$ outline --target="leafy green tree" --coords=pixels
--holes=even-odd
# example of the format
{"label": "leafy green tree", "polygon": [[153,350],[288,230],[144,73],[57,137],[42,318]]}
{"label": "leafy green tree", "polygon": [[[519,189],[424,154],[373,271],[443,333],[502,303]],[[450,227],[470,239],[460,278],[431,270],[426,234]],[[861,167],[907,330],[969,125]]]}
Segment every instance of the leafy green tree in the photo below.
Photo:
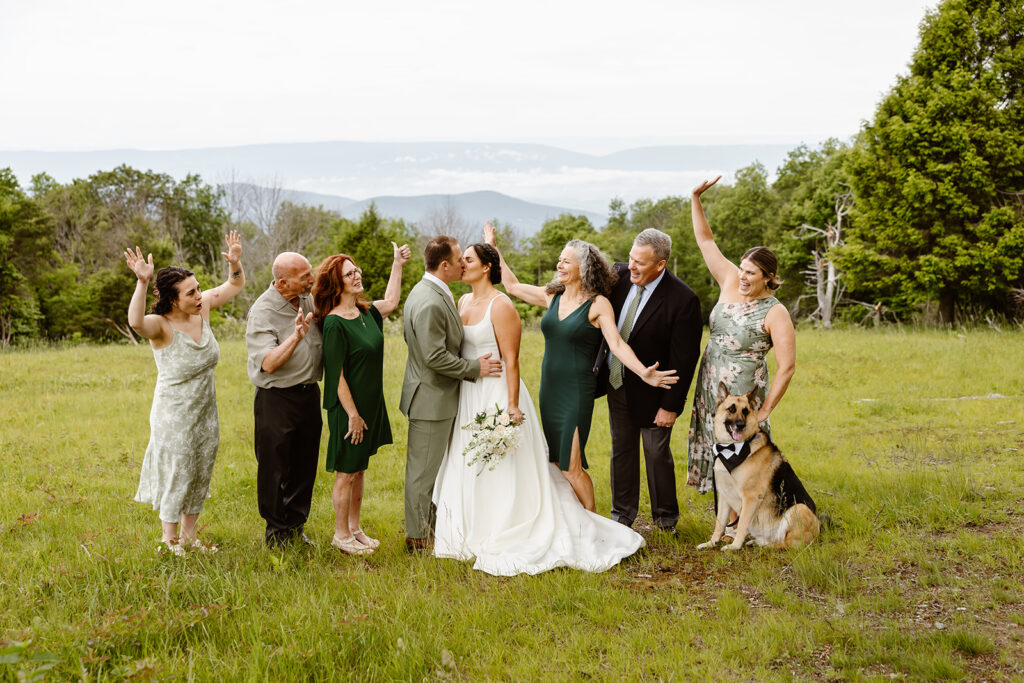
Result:
{"label": "leafy green tree", "polygon": [[859,213],[840,259],[852,288],[904,312],[923,302],[937,300],[941,322],[952,324],[959,306],[1005,307],[1011,289],[1022,285],[1024,246],[1024,98],[1024,6],[1017,0],[947,0],[928,13],[920,26],[920,40],[907,74],[899,78],[861,133],[850,164]]}
{"label": "leafy green tree", "polygon": [[225,271],[223,258],[220,253],[225,249],[224,236],[230,219],[223,205],[223,189],[204,184],[199,175],[191,174],[174,186],[171,194],[168,219],[179,222],[181,226],[180,238],[181,258],[193,268],[202,268],[211,273],[215,274]]}
{"label": "leafy green tree", "polygon": [[768,246],[777,235],[778,217],[778,201],[768,184],[768,172],[762,163],[756,162],[737,171],[735,184],[717,187],[717,191],[707,193],[706,201],[702,199],[716,242],[724,255],[732,262],[737,263],[742,255],[751,247],[762,245]]}
{"label": "leafy green tree", "polygon": [[15,336],[35,337],[40,316],[35,290],[40,278],[46,271],[55,255],[51,245],[52,224],[37,202],[23,192],[10,168],[0,169],[0,345],[7,347]]}
{"label": "leafy green tree", "polygon": [[[598,234],[587,216],[564,213],[555,218],[545,221],[540,231],[529,240],[531,256],[535,259],[534,269],[537,274],[538,284],[543,284],[551,279],[561,253],[567,242],[573,239],[579,239],[593,242]],[[522,276],[517,271],[517,276]]]}
{"label": "leafy green tree", "polygon": [[836,267],[836,245],[841,245],[850,228],[852,207],[855,200],[850,184],[848,165],[851,148],[831,138],[817,147],[801,145],[791,151],[779,169],[772,189],[779,203],[779,236],[770,246],[776,250],[780,260],[780,276],[786,284],[778,295],[796,311],[804,299],[812,299],[811,315],[827,328],[831,326],[836,304],[843,299],[845,288],[842,274]]}
{"label": "leafy green tree", "polygon": [[592,240],[609,258],[613,263],[626,261],[636,233],[634,222],[631,218],[631,212],[636,209],[636,204],[627,208],[623,200],[616,198],[609,203],[609,219],[605,226],[597,233]]}

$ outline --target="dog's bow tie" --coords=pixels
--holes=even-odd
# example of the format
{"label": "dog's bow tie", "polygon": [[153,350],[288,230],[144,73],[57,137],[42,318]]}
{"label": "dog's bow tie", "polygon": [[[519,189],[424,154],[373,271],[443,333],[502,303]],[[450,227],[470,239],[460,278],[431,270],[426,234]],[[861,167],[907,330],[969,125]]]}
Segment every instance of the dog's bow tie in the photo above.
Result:
{"label": "dog's bow tie", "polygon": [[728,471],[730,472],[744,461],[750,453],[750,445],[748,440],[740,443],[715,443],[713,447],[716,455],[723,463]]}

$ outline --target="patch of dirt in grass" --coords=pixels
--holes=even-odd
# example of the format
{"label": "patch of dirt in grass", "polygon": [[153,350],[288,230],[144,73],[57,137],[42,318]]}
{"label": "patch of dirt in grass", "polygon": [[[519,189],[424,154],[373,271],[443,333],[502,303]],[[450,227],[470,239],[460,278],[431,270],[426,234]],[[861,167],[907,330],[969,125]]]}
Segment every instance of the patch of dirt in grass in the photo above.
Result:
{"label": "patch of dirt in grass", "polygon": [[[898,611],[863,609],[856,614],[863,630],[879,633],[894,629],[913,634],[920,646],[945,651],[953,658],[969,680],[999,680],[1024,676],[1024,599],[1020,579],[1001,561],[957,553],[955,546],[956,535],[962,531],[981,535],[996,548],[1020,542],[1024,500],[1016,509],[1007,509],[1008,520],[964,525],[952,530],[919,530],[910,532],[924,560],[900,559],[880,573],[870,556],[853,559],[849,570],[863,580],[857,593],[878,596],[897,587],[906,608]],[[832,617],[832,603],[838,603],[835,616],[842,619],[849,598],[807,586],[793,574],[790,556],[747,549],[722,562],[723,552],[697,550],[692,539],[669,535],[637,525],[648,541],[648,549],[623,566],[620,582],[631,591],[682,590],[693,596],[695,605],[713,605],[724,587],[743,597],[753,610],[782,610],[750,582],[759,563],[786,579],[785,593],[808,605],[823,618]],[[832,664],[832,644],[826,643],[806,652],[771,663],[776,670],[798,672],[801,678],[826,681],[844,677]],[[904,678],[909,672],[897,665],[877,663],[859,672],[867,677]]]}

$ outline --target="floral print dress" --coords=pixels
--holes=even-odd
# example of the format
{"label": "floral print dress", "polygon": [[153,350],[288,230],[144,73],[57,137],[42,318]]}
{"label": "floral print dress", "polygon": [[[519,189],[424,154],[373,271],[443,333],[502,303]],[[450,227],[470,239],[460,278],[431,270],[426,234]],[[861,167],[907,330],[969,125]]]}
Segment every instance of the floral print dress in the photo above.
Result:
{"label": "floral print dress", "polygon": [[214,371],[220,357],[218,344],[208,323],[204,320],[199,344],[185,332],[175,329],[171,343],[166,347],[153,350],[158,373],[150,417],[150,439],[143,461],[135,501],[152,505],[163,522],[178,522],[183,514],[199,514],[209,493],[210,483],[219,444],[219,425],[214,378]]}
{"label": "floral print dress", "polygon": [[[773,296],[750,302],[718,302],[710,314],[710,337],[700,367],[695,393],[688,441],[687,484],[698,488],[699,493],[705,493],[713,489],[712,471],[714,460],[714,414],[717,404],[717,389],[720,382],[725,382],[731,395],[747,394],[755,387],[763,404],[768,389],[769,379],[765,356],[772,347],[771,336],[763,330],[764,320],[769,310],[780,302]],[[767,421],[761,426],[770,434],[770,426]]]}

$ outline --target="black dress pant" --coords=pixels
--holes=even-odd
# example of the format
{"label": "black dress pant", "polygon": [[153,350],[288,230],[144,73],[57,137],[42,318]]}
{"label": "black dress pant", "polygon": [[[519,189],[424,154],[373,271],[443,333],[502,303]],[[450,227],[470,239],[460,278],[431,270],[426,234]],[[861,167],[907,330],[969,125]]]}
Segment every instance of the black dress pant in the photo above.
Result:
{"label": "black dress pant", "polygon": [[612,496],[611,519],[631,527],[638,513],[640,492],[639,487],[640,472],[639,453],[641,440],[643,445],[652,517],[656,526],[663,529],[673,529],[678,521],[679,513],[675,484],[674,462],[670,447],[672,427],[639,428],[630,413],[627,395],[624,388],[614,389],[609,386],[607,398],[612,445],[610,472]]}
{"label": "black dress pant", "polygon": [[257,461],[257,496],[259,513],[266,522],[265,541],[271,545],[284,543],[301,533],[309,513],[318,460],[322,423],[319,388],[315,383],[285,388],[257,388],[254,401],[255,453]]}

